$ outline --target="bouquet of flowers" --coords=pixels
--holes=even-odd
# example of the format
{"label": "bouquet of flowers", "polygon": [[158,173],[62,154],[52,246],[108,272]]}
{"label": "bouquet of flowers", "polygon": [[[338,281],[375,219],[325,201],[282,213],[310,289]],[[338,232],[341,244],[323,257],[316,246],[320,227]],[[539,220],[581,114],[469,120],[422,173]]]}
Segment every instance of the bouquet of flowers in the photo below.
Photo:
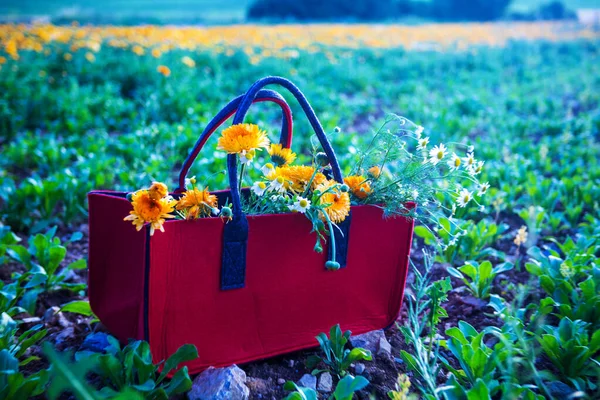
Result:
{"label": "bouquet of flowers", "polygon": [[[457,225],[449,229],[438,223],[441,218],[447,218],[452,224],[457,207],[463,208],[473,204],[483,210],[480,199],[489,188],[489,184],[479,182],[477,176],[481,173],[484,163],[475,159],[473,146],[457,143],[440,143],[433,146],[422,127],[403,117],[390,114],[364,147],[357,152],[351,174],[345,177],[343,184],[333,180],[328,157],[313,144],[311,165],[294,165],[297,154],[279,144],[271,144],[265,131],[256,125],[247,123],[233,125],[223,130],[218,142],[218,149],[238,156],[238,166],[240,187],[231,189],[240,191],[243,211],[246,215],[293,213],[302,213],[311,223],[316,240],[314,251],[323,252],[322,241],[335,241],[334,229],[349,216],[351,205],[369,205],[383,209],[386,217],[414,218],[433,231],[443,229],[455,237],[464,234]],[[232,205],[227,202],[219,207],[216,196],[205,187],[198,185],[194,177],[186,181],[186,192],[174,198],[163,183],[155,182],[147,189],[139,190],[129,195],[133,208],[125,219],[131,221],[139,231],[148,222],[151,236],[157,230],[164,231],[163,223],[169,218],[188,219],[219,217],[226,223],[233,219]],[[249,184],[250,190],[241,191],[252,165],[258,179]],[[337,269],[341,266],[335,260],[335,243],[331,243],[333,252],[326,264],[327,269]],[[258,156],[263,149],[268,154],[264,157]],[[334,134],[341,131],[336,127]]]}

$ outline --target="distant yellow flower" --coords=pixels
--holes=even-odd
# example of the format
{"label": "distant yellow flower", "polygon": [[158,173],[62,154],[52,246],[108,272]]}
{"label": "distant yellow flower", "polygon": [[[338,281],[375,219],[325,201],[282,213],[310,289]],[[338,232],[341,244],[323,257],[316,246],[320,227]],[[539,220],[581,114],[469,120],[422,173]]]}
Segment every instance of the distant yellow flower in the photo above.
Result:
{"label": "distant yellow flower", "polygon": [[518,231],[516,236],[514,240],[514,243],[518,246],[519,246],[523,244],[527,241],[528,235],[527,228],[526,226],[522,226]]}
{"label": "distant yellow flower", "polygon": [[209,216],[214,208],[217,207],[217,197],[209,193],[208,188],[201,190],[197,188],[193,188],[192,190],[187,190],[179,200],[177,204],[177,210],[186,210],[186,219],[193,219],[202,216]]}
{"label": "distant yellow flower", "polygon": [[270,144],[272,145],[268,148],[268,152],[271,157],[271,159],[276,165],[281,166],[285,165],[290,164],[296,159],[296,154],[292,150],[288,148],[283,148],[282,144]]}
{"label": "distant yellow flower", "polygon": [[381,168],[378,166],[374,166],[370,168],[369,167],[368,173],[370,176],[376,179],[380,177],[381,173]]}
{"label": "distant yellow flower", "polygon": [[159,58],[162,54],[160,50],[161,49],[155,48],[153,49],[152,49],[151,53],[154,58]]}
{"label": "distant yellow flower", "polygon": [[86,60],[91,63],[95,62],[96,59],[93,53],[89,52],[88,51],[85,55]]}
{"label": "distant yellow flower", "polygon": [[140,56],[144,54],[145,52],[143,48],[139,45],[135,45],[132,49],[132,50],[136,55]]}
{"label": "distant yellow flower", "polygon": [[325,207],[324,211],[326,212],[330,220],[334,223],[339,223],[345,220],[345,218],[349,215],[350,207],[350,199],[348,193],[341,192],[338,187],[334,187],[338,184],[333,181],[327,181],[315,188],[324,194],[319,198],[319,204]]}
{"label": "distant yellow flower", "polygon": [[69,61],[71,61],[73,57],[71,53],[65,53],[63,56],[64,60]]}
{"label": "distant yellow flower", "polygon": [[[285,189],[300,192],[304,191],[315,171],[314,167],[308,166],[284,166],[280,167],[277,167],[268,174],[266,178],[272,181],[280,177],[284,179],[284,185]],[[319,172],[313,177],[312,188],[314,188],[320,184],[326,182],[326,176]]]}
{"label": "distant yellow flower", "polygon": [[163,75],[163,76],[168,77],[171,75],[171,71],[167,66],[161,65],[157,67],[157,72],[158,72]]}
{"label": "distant yellow flower", "polygon": [[177,201],[167,197],[156,199],[151,197],[150,190],[143,190],[136,191],[132,196],[132,201],[133,209],[128,216],[123,219],[126,221],[131,221],[139,232],[146,223],[150,223],[150,235],[153,235],[156,228],[164,232],[163,224],[167,218],[174,218],[175,216],[169,213],[173,211]]}
{"label": "distant yellow flower", "polygon": [[348,185],[353,195],[360,199],[365,199],[371,192],[371,188],[368,182],[366,182],[366,178],[362,176],[349,176],[344,178],[344,182]]}
{"label": "distant yellow flower", "polygon": [[182,58],[182,63],[191,68],[195,67],[196,65],[195,61],[191,58],[189,56],[185,56],[183,57]]}
{"label": "distant yellow flower", "polygon": [[265,131],[260,129],[257,125],[253,124],[242,123],[230,126],[223,131],[221,136],[218,141],[218,149],[223,150],[230,154],[234,154],[256,150],[269,146],[269,140],[266,135]]}

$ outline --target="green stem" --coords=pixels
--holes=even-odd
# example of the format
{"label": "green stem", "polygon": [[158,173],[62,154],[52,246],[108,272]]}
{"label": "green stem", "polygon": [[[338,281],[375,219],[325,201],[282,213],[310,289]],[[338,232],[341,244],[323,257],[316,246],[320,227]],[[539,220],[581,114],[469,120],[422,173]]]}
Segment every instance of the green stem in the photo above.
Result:
{"label": "green stem", "polygon": [[238,188],[241,198],[241,192],[243,185],[243,179],[245,171],[246,164],[242,163],[241,164],[239,179],[239,188]]}
{"label": "green stem", "polygon": [[315,167],[314,171],[306,187],[304,193],[303,191],[302,197],[306,197],[307,194],[312,185],[312,183],[318,171],[316,167]]}
{"label": "green stem", "polygon": [[336,253],[335,236],[333,228],[333,225],[327,213],[323,210],[321,210],[328,224],[329,232],[330,232],[331,244],[331,252],[332,256],[330,261],[336,261]]}

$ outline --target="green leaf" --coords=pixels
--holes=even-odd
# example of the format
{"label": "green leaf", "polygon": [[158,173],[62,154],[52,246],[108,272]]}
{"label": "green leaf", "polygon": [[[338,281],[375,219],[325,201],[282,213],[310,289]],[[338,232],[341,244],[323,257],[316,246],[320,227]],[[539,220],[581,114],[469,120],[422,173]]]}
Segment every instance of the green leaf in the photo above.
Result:
{"label": "green leaf", "polygon": [[485,382],[481,379],[477,379],[476,383],[471,389],[467,391],[467,400],[487,400],[491,399],[489,390]]}
{"label": "green leaf", "polygon": [[62,246],[58,246],[54,247],[51,247],[48,252],[48,264],[43,266],[49,275],[54,275],[59,265],[62,261],[66,255],[66,248]]}
{"label": "green leaf", "polygon": [[176,372],[165,389],[168,396],[187,392],[191,389],[192,385],[192,381],[189,376],[187,366],[185,366]]}
{"label": "green leaf", "polygon": [[164,378],[172,369],[176,368],[179,364],[184,362],[193,360],[197,358],[198,356],[197,348],[191,344],[187,344],[180,347],[174,354],[169,357],[165,363],[163,370],[158,378],[157,383],[160,383]]}
{"label": "green leaf", "polygon": [[82,301],[73,301],[66,304],[61,307],[61,311],[74,313],[86,316],[95,316],[90,306],[89,301],[85,301],[81,300]]}
{"label": "green leaf", "polygon": [[338,383],[334,392],[333,395],[336,400],[351,400],[355,392],[364,388],[369,384],[368,380],[362,376],[352,377],[354,376],[348,375],[341,379]]}
{"label": "green leaf", "polygon": [[85,259],[79,259],[69,264],[66,268],[66,269],[71,270],[81,270],[87,268],[87,263]]}
{"label": "green leaf", "polygon": [[44,353],[52,366],[52,372],[53,378],[47,392],[48,397],[53,400],[59,397],[63,392],[68,391],[74,394],[80,400],[95,400],[99,398],[91,387],[86,382],[85,377],[87,373],[93,366],[91,359],[89,359],[78,362],[76,366],[69,363],[65,357],[57,353],[49,342],[45,342],[43,346]]}

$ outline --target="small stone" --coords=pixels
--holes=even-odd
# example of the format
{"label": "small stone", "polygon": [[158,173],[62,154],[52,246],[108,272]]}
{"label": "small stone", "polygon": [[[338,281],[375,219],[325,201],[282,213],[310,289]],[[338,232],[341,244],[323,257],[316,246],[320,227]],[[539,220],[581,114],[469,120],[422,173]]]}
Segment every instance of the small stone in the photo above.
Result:
{"label": "small stone", "polygon": [[20,321],[24,324],[37,324],[41,322],[42,320],[41,318],[37,317],[31,317],[29,318],[24,318]]}
{"label": "small stone", "polygon": [[104,353],[110,345],[107,334],[101,332],[97,332],[89,335],[85,338],[79,350],[82,351],[86,350],[98,353]]}
{"label": "small stone", "polygon": [[280,385],[284,385],[286,381],[285,379],[281,378],[280,377],[277,381],[277,384]]}
{"label": "small stone", "polygon": [[289,367],[292,368],[294,367],[295,363],[295,361],[293,360],[289,360],[288,363]]}
{"label": "small stone", "polygon": [[332,377],[330,373],[329,372],[325,372],[320,375],[318,384],[317,388],[319,392],[321,392],[328,393],[332,391],[333,383]]}
{"label": "small stone", "polygon": [[57,306],[54,306],[50,308],[46,310],[46,311],[44,314],[43,319],[48,322],[54,319],[55,314],[57,314],[60,310],[61,309]]}
{"label": "small stone", "polygon": [[380,338],[379,347],[377,354],[382,355],[391,355],[391,346],[390,344],[385,337]]}
{"label": "small stone", "polygon": [[245,372],[235,365],[224,368],[217,368],[211,367],[200,374],[194,379],[192,388],[188,394],[189,400],[220,400],[233,399],[248,400],[250,391],[246,384],[246,376]]}
{"label": "small stone", "polygon": [[552,396],[559,399],[566,399],[571,397],[575,390],[566,384],[562,382],[558,381],[548,383],[548,388]]}
{"label": "small stone", "polygon": [[355,372],[360,375],[361,374],[365,371],[365,365],[361,363],[357,363],[355,367]]}
{"label": "small stone", "polygon": [[354,348],[360,347],[369,350],[373,353],[377,352],[380,343],[380,339],[385,337],[383,330],[375,330],[367,333],[355,336],[350,336],[350,342]]}
{"label": "small stone", "polygon": [[306,374],[302,376],[298,382],[298,385],[301,387],[312,388],[310,389],[316,390],[317,380],[318,379],[314,376],[309,374]]}
{"label": "small stone", "polygon": [[269,386],[271,386],[269,381],[264,379],[252,377],[247,377],[246,384],[252,393],[256,396],[262,396],[262,393],[267,393],[269,390]]}
{"label": "small stone", "polygon": [[68,327],[57,334],[54,339],[56,345],[59,345],[69,339],[74,338],[75,334],[74,329],[73,327]]}

